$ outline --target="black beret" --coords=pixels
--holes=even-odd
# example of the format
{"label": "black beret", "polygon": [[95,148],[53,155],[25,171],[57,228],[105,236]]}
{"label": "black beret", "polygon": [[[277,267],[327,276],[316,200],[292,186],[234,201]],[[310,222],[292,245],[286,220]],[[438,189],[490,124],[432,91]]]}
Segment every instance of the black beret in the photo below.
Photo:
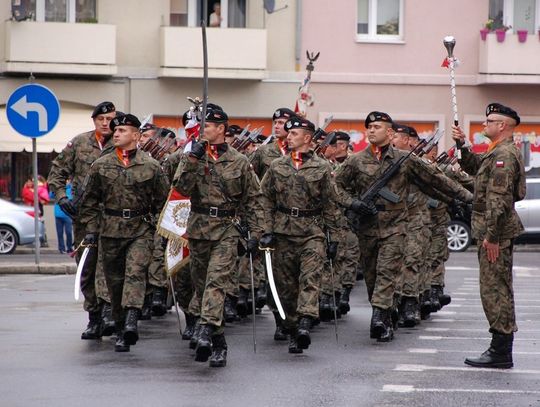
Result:
{"label": "black beret", "polygon": [[113,112],[115,111],[115,107],[113,103],[108,101],[106,101],[97,105],[94,109],[91,117],[94,118],[99,115],[102,114]]}
{"label": "black beret", "polygon": [[410,133],[409,134],[410,137],[419,138],[419,136],[416,129],[414,127],[410,126],[408,126],[409,128]]}
{"label": "black beret", "polygon": [[273,115],[272,120],[275,120],[280,118],[284,118],[289,119],[296,116],[296,115],[291,109],[285,108],[280,108],[276,110]]}
{"label": "black beret", "polygon": [[313,123],[306,119],[299,117],[295,116],[287,121],[285,124],[285,130],[288,131],[297,128],[303,129],[310,132],[315,132],[315,126]]}
{"label": "black beret", "polygon": [[340,131],[336,131],[335,134],[335,140],[338,141],[345,141],[349,142],[350,141],[350,137],[347,133]]}
{"label": "black beret", "polygon": [[243,130],[240,126],[236,125],[230,125],[225,133],[226,138],[227,137],[230,137],[241,134]]}
{"label": "black beret", "polygon": [[392,123],[392,128],[395,132],[407,134],[408,136],[417,138],[419,137],[417,131],[413,127],[397,123]]}
{"label": "black beret", "polygon": [[122,125],[136,127],[138,130],[141,125],[141,123],[137,117],[131,114],[124,114],[124,115],[114,118],[110,123],[110,128],[113,132],[114,131],[116,126],[124,126]]}
{"label": "black beret", "polygon": [[176,136],[175,133],[171,130],[167,128],[163,128],[162,127],[160,136],[165,138],[168,137],[173,139],[177,137]]}
{"label": "black beret", "polygon": [[145,125],[140,128],[141,132],[144,132],[158,128],[155,125],[149,122],[148,121]]}
{"label": "black beret", "polygon": [[365,120],[365,127],[367,128],[370,123],[378,121],[385,122],[392,124],[393,122],[390,116],[386,113],[377,111],[372,111],[374,112],[369,113]]}
{"label": "black beret", "polygon": [[211,123],[227,123],[228,121],[228,117],[226,113],[224,111],[216,109],[209,109],[211,110],[207,110],[205,121]]}
{"label": "black beret", "polygon": [[521,124],[520,123],[520,118],[516,111],[508,107],[498,103],[492,103],[487,106],[486,111],[486,116],[489,116],[491,114],[498,114],[506,116],[511,118],[515,120],[517,125]]}
{"label": "black beret", "polygon": [[[212,103],[207,103],[207,111],[210,110],[218,110],[223,111],[223,108],[220,106],[216,104]],[[201,107],[202,109],[202,106]]]}

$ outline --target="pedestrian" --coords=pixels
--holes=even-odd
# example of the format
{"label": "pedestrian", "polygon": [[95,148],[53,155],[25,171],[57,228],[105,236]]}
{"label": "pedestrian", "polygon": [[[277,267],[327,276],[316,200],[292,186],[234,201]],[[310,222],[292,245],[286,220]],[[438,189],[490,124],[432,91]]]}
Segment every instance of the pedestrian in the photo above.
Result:
{"label": "pedestrian", "polygon": [[[475,178],[472,219],[471,223],[473,236],[478,241],[478,250],[480,295],[484,311],[490,327],[489,332],[493,335],[490,347],[479,358],[466,358],[465,363],[475,367],[498,368],[513,368],[512,353],[514,334],[518,329],[515,316],[514,294],[512,272],[514,239],[523,232],[523,226],[514,206],[515,202],[522,200],[526,192],[526,180],[523,159],[519,148],[514,144],[513,132],[520,123],[520,118],[516,111],[511,108],[498,103],[490,103],[486,109],[486,119],[484,123],[484,134],[491,142],[485,154],[473,154],[469,148],[461,148],[462,156],[459,163],[463,170]],[[452,135],[456,143],[464,144],[465,134],[459,126],[453,126]]]}
{"label": "pedestrian", "polygon": [[[64,212],[58,204],[57,201],[54,206],[55,223],[56,227],[59,253],[63,254],[66,253],[71,253],[73,250],[73,237],[72,220],[70,216]],[[71,183],[68,179],[66,186],[66,195],[69,200],[72,200],[72,190]],[[50,193],[50,199],[55,199],[54,191]]]}

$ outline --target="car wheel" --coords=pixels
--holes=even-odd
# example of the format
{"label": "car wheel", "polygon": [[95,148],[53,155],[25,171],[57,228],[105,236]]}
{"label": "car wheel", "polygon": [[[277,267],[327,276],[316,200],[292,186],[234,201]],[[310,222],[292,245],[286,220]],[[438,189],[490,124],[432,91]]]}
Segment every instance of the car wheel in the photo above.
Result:
{"label": "car wheel", "polygon": [[472,241],[471,231],[469,226],[462,222],[452,220],[449,224],[447,229],[447,233],[448,247],[450,251],[455,252],[460,252],[464,251],[471,245]]}
{"label": "car wheel", "polygon": [[0,254],[9,254],[13,252],[17,246],[17,235],[14,229],[10,227],[5,225],[0,225]]}

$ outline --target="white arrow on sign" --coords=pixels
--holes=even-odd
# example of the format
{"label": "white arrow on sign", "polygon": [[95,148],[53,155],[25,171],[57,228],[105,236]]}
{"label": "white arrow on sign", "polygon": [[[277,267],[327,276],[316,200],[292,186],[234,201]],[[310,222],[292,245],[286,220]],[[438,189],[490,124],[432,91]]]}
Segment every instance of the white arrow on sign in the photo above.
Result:
{"label": "white arrow on sign", "polygon": [[27,119],[28,112],[36,112],[38,115],[38,127],[40,132],[44,132],[48,130],[48,126],[47,124],[48,120],[47,111],[43,105],[39,103],[28,102],[26,94],[16,102],[9,107],[26,119]]}

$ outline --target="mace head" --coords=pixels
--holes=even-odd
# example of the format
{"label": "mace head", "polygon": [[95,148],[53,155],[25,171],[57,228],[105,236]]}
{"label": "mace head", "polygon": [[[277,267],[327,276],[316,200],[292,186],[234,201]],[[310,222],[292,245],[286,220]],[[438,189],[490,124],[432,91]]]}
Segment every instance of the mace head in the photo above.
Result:
{"label": "mace head", "polygon": [[455,38],[452,36],[447,36],[445,37],[444,38],[443,43],[448,53],[448,57],[451,58],[453,57],[453,52],[456,42]]}

